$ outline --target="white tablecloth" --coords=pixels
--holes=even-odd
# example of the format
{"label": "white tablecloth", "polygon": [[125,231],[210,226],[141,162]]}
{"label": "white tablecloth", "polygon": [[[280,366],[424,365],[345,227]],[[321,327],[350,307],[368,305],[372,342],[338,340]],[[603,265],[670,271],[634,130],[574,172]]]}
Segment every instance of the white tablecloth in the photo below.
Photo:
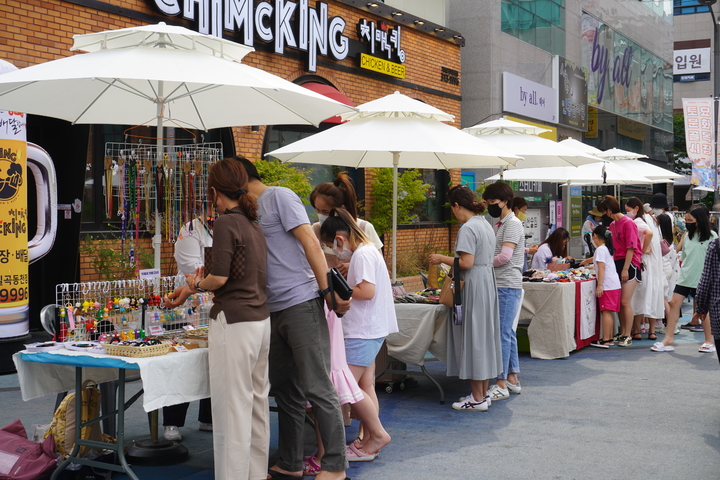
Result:
{"label": "white tablecloth", "polygon": [[12,355],[18,374],[22,397],[25,401],[46,395],[75,389],[75,365],[83,365],[83,380],[90,379],[98,383],[118,379],[118,368],[139,370],[144,389],[143,408],[147,413],[166,406],[198,400],[210,396],[208,369],[208,348],[200,348],[182,352],[175,352],[160,356],[141,358],[122,357],[64,350],[40,353],[23,351]]}
{"label": "white tablecloth", "polygon": [[447,356],[447,331],[448,307],[443,305],[427,304],[394,304],[399,328],[399,332],[391,334],[386,339],[389,355],[408,365],[420,366],[424,364],[424,356],[428,350],[440,361],[446,362]]}

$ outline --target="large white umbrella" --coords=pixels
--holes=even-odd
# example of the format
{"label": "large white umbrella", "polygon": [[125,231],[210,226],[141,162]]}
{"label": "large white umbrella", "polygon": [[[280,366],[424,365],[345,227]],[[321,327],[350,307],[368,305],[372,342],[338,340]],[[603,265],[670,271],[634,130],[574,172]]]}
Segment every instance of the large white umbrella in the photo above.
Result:
{"label": "large white umbrella", "polygon": [[517,163],[514,167],[521,168],[566,166],[574,166],[597,162],[598,158],[565,146],[553,141],[537,136],[537,134],[549,130],[505,119],[504,119],[500,119],[465,128],[464,131],[481,138],[489,143],[523,157],[523,161]]}
{"label": "large white umbrella", "polygon": [[440,169],[509,166],[521,158],[441,122],[452,121],[454,117],[434,107],[396,92],[392,94],[356,107],[358,112],[342,115],[347,122],[265,154],[286,161],[315,164],[338,165],[358,168],[389,167],[394,169],[393,198],[392,278],[394,283],[396,276],[397,186],[397,168],[423,168]]}
{"label": "large white umbrella", "polygon": [[647,155],[637,153],[624,150],[617,148],[612,148],[595,155],[605,160],[617,161],[620,160],[637,160],[641,158],[648,158]]}
{"label": "large white umbrella", "polygon": [[[565,183],[573,185],[620,185],[647,184],[654,183],[650,179],[612,162],[597,162],[574,167],[520,168],[503,172],[503,180],[510,181],[537,181],[542,182]],[[501,180],[499,173],[485,180],[492,181]]]}
{"label": "large white umbrella", "polygon": [[643,176],[651,180],[666,180],[672,184],[672,179],[684,178],[685,176],[649,163],[637,160],[618,160],[610,162],[614,165],[620,166]]}
{"label": "large white umbrella", "polygon": [[[140,125],[153,122],[158,128],[158,155],[162,155],[162,128],[166,119],[180,126],[202,130],[231,126],[279,124],[318,124],[325,119],[354,109],[273,75],[238,62],[253,49],[227,40],[160,23],[153,25],[75,36],[73,49],[91,52],[51,61],[0,75],[0,109],[59,118],[75,123]],[[155,265],[159,266],[160,222],[156,220]]]}
{"label": "large white umbrella", "polygon": [[598,153],[602,153],[602,150],[572,138],[567,138],[557,143],[567,147],[572,148],[581,152],[588,155],[597,155]]}

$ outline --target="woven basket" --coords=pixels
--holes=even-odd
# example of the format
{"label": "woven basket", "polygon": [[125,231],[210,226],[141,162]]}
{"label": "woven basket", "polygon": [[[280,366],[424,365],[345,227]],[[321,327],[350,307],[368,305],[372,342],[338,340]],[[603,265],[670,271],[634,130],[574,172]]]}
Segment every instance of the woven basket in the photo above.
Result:
{"label": "woven basket", "polygon": [[168,343],[169,344],[163,344],[148,346],[142,346],[142,347],[122,345],[110,344],[105,344],[103,345],[108,354],[118,356],[123,356],[139,358],[158,356],[168,353],[172,345]]}

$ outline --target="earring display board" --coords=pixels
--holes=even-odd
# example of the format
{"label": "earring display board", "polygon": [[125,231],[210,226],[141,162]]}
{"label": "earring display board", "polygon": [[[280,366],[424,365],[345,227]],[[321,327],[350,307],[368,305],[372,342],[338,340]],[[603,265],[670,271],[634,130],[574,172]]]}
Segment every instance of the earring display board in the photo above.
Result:
{"label": "earring display board", "polygon": [[218,142],[181,145],[166,145],[161,147],[149,144],[107,142],[105,146],[103,187],[104,191],[106,218],[112,218],[115,212],[121,220],[121,231],[124,250],[124,241],[133,237],[137,239],[140,233],[154,230],[155,214],[159,212],[165,239],[174,242],[181,227],[195,218],[205,218],[212,214],[212,205],[207,201],[206,190],[207,177],[211,166],[223,157],[222,144]]}
{"label": "earring display board", "polygon": [[185,280],[182,275],[172,277],[65,284],[56,285],[56,332],[58,341],[74,342],[110,340],[114,337],[123,340],[138,340],[146,337],[197,330],[207,326],[212,300],[212,293],[198,293],[193,295],[182,305],[173,309],[164,308],[161,300],[180,286],[185,285]]}

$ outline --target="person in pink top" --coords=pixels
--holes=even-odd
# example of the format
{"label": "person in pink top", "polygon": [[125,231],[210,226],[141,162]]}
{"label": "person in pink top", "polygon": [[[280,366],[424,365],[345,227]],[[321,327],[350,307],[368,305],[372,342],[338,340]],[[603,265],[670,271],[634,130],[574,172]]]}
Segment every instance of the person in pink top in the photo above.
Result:
{"label": "person in pink top", "polygon": [[631,331],[634,315],[631,301],[637,285],[642,279],[641,265],[642,251],[637,227],[631,219],[621,213],[620,206],[616,198],[606,194],[597,205],[597,210],[613,220],[609,227],[613,239],[615,250],[613,257],[618,275],[621,281],[621,306],[619,314],[620,320],[620,331],[617,336],[618,346],[624,347],[632,345]]}

